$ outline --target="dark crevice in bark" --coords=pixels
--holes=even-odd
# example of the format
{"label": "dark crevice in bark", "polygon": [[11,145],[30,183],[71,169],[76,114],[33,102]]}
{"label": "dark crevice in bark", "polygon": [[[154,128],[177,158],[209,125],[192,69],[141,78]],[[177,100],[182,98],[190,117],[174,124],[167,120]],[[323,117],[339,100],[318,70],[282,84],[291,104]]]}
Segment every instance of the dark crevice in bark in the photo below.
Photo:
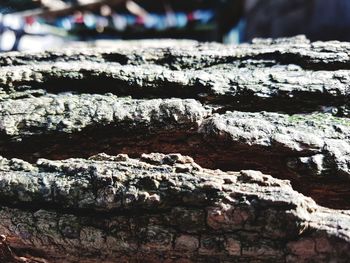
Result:
{"label": "dark crevice in bark", "polygon": [[[23,248],[11,247],[11,249],[16,257],[18,261],[12,261],[15,263],[25,262],[26,263],[47,263],[47,261],[43,259],[47,258],[47,256],[46,252],[39,248],[32,248],[26,247],[28,248]],[[27,261],[23,261],[23,258],[26,258]],[[23,257],[20,261],[20,258],[19,257]]]}
{"label": "dark crevice in bark", "polygon": [[126,55],[119,53],[114,53],[110,54],[102,53],[101,56],[96,56],[91,54],[87,57],[83,58],[82,54],[74,54],[67,56],[60,54],[55,54],[55,52],[51,52],[45,56],[36,56],[35,54],[29,55],[28,54],[24,55],[19,54],[11,60],[4,58],[0,58],[0,66],[2,67],[11,66],[15,66],[30,65],[34,63],[60,62],[75,61],[80,61],[83,59],[87,61],[96,62],[113,62],[118,63],[121,65],[127,65],[131,58]]}
{"label": "dark crevice in bark", "polygon": [[[185,99],[195,99],[206,105],[215,109],[215,112],[222,113],[235,110],[249,112],[257,112],[264,111],[290,114],[305,113],[310,113],[319,111],[331,113],[336,116],[345,117],[349,117],[349,97],[340,95],[336,97],[329,94],[317,94],[306,92],[294,92],[293,94],[279,95],[268,97],[261,97],[252,92],[242,91],[235,95],[221,95],[213,94],[209,88],[202,85],[186,86],[180,85],[176,83],[160,83],[154,87],[136,86],[125,81],[119,80],[113,80],[108,77],[98,76],[90,76],[81,80],[66,78],[52,78],[42,83],[34,82],[20,84],[15,88],[18,92],[25,91],[22,96],[20,94],[17,99],[30,96],[39,97],[44,93],[55,94],[67,93],[76,94],[113,94],[122,97],[128,96],[134,99],[178,98]],[[30,90],[26,89],[30,86]]]}
{"label": "dark crevice in bark", "polygon": [[[252,56],[250,55],[239,58],[239,62],[244,68],[244,62],[249,61],[253,64],[257,63],[259,65],[268,67],[272,65],[291,65],[289,64],[297,65],[306,70],[310,70],[315,71],[320,70],[327,71],[346,70],[350,70],[350,64],[346,61],[343,62],[339,61],[333,61],[325,64],[322,60],[318,60],[310,56],[292,53],[276,51],[274,52],[269,52]],[[237,58],[228,59],[228,63],[234,63],[234,61],[237,61]],[[219,64],[224,64],[223,62]]]}
{"label": "dark crevice in bark", "polygon": [[292,95],[294,97],[287,97],[278,96],[270,98],[263,98],[250,94],[246,94],[232,98],[233,97],[225,96],[214,98],[210,98],[198,99],[203,103],[210,103],[218,109],[215,112],[222,114],[228,111],[258,112],[263,111],[290,114],[320,112],[327,112],[339,117],[349,117],[348,106],[348,98],[344,96],[340,96],[335,99],[330,96],[302,93],[304,92],[299,92]]}
{"label": "dark crevice in bark", "polygon": [[198,98],[198,94],[209,92],[205,88],[198,86],[197,87],[185,86],[174,83],[161,83],[154,87],[138,86],[131,84],[127,81],[112,79],[106,76],[90,76],[83,79],[78,79],[64,78],[60,77],[56,78],[52,77],[42,83],[35,82],[23,83],[16,83],[17,88],[14,88],[19,91],[26,90],[29,86],[31,90],[43,90],[48,93],[53,94],[59,94],[65,92],[76,94],[106,94],[108,93],[120,96],[129,96],[133,98],[147,99],[148,98],[170,98],[174,97],[179,98]]}
{"label": "dark crevice in bark", "polygon": [[333,71],[338,70],[346,70],[350,69],[349,62],[333,61],[329,63],[326,63],[319,61],[315,58],[298,54],[276,51],[274,52],[269,52],[255,55],[248,55],[240,57],[232,56],[225,56],[218,58],[214,61],[207,61],[204,56],[199,60],[197,64],[187,63],[185,61],[190,61],[192,57],[188,56],[185,60],[175,55],[169,54],[160,59],[153,62],[157,65],[165,66],[173,70],[199,69],[203,69],[226,64],[231,64],[241,68],[245,67],[248,65],[253,65],[256,67],[267,67],[279,65],[289,65],[291,64],[299,66],[303,69],[316,71],[317,70]]}
{"label": "dark crevice in bark", "polygon": [[251,146],[229,142],[205,139],[200,135],[185,129],[162,132],[152,132],[145,135],[143,130],[128,132],[122,131],[121,127],[104,127],[99,128],[85,129],[80,133],[66,134],[39,135],[23,138],[17,142],[4,137],[0,138],[0,150],[5,158],[19,158],[34,163],[40,158],[55,160],[61,160],[71,158],[86,158],[102,152],[111,155],[122,153],[128,154],[131,158],[139,158],[142,153],[151,153],[155,152],[166,153],[178,153],[191,156],[201,167],[212,169],[219,169],[224,171],[257,170],[280,179],[286,179],[290,180],[295,190],[313,198],[318,204],[335,209],[350,209],[350,182],[346,175],[342,176],[333,174],[336,169],[330,169],[331,174],[314,175],[310,169],[302,169],[302,165],[295,168],[289,166],[290,161],[302,157],[310,157],[319,153],[306,151],[297,153],[277,145],[271,149],[260,146]]}

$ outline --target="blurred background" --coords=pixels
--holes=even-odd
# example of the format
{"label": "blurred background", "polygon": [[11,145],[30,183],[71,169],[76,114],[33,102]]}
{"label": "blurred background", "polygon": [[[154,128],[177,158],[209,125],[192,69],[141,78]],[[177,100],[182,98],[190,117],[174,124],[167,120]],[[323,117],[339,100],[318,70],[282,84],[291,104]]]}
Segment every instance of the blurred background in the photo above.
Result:
{"label": "blurred background", "polygon": [[256,37],[283,37],[304,34],[311,40],[350,40],[350,0],[0,0],[0,52],[20,50],[40,50],[72,45],[79,43],[85,43],[93,45],[97,43],[107,43],[111,44],[118,40],[125,39],[157,39],[161,38],[190,39],[201,41],[214,41],[228,43],[235,43],[247,42]]}

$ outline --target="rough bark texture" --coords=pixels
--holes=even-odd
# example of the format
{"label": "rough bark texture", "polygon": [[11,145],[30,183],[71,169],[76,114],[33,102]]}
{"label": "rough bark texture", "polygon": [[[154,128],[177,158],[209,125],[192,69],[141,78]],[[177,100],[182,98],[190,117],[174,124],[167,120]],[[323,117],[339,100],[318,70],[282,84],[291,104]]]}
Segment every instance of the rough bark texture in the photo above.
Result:
{"label": "rough bark texture", "polygon": [[0,230],[17,242],[12,246],[21,248],[25,246],[39,248],[54,261],[83,261],[89,257],[106,262],[126,262],[139,260],[157,262],[161,261],[176,262],[181,259],[199,262],[218,261],[263,261],[328,260],[346,261],[350,255],[350,238],[349,227],[350,213],[331,210],[317,206],[313,200],[295,192],[287,181],[278,180],[255,171],[225,172],[204,169],[195,164],[191,158],[179,155],[150,154],[142,156],[140,160],[130,159],[125,155],[112,156],[98,155],[87,159],[69,159],[65,161],[49,161],[41,158],[35,166],[19,160],[1,159],[1,199],[14,207],[2,207],[0,214]]}
{"label": "rough bark texture", "polygon": [[350,209],[350,175],[349,64],[350,44],[337,42],[311,43],[302,36],[293,39],[257,40],[252,44],[232,47],[215,44],[199,44],[188,40],[176,46],[177,42],[123,42],[112,49],[78,49],[37,53],[10,53],[0,55],[0,149],[0,235],[0,259],[10,262],[99,262],[298,262],[347,262],[350,257],[350,211],[334,209]]}

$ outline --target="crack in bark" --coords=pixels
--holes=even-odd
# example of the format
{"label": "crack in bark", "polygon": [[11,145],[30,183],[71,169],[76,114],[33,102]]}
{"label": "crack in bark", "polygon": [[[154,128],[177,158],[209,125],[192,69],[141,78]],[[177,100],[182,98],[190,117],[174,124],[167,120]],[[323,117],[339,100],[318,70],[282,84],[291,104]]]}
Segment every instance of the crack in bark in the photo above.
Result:
{"label": "crack in bark", "polygon": [[[349,257],[349,211],[334,210],[318,206],[312,200],[294,191],[288,183],[257,172],[240,170],[253,169],[270,174],[277,178],[290,180],[294,188],[325,206],[341,209],[350,209],[350,122],[347,118],[349,106],[349,44],[334,42],[311,43],[300,36],[293,39],[257,40],[252,44],[235,47],[187,42],[178,47],[176,42],[160,47],[140,47],[133,43],[122,43],[115,49],[88,49],[24,53],[0,54],[0,152],[5,158],[0,158],[0,232],[8,236],[14,254],[43,257],[55,262],[114,262],[117,257],[120,262],[160,262],[254,261],[264,262],[329,261],[346,262]],[[100,152],[115,155],[123,153],[139,159],[132,159],[125,155],[109,156]],[[4,249],[0,244],[0,261]],[[173,152],[192,156],[186,157]]]}
{"label": "crack in bark", "polygon": [[[350,214],[327,209],[318,206],[311,200],[292,190],[288,183],[251,171],[243,171],[239,173],[227,173],[199,168],[188,156],[151,154],[153,155],[143,155],[140,160],[133,160],[124,155],[114,156],[100,155],[92,157],[90,160],[72,159],[65,161],[54,161],[42,160],[35,166],[9,162],[7,169],[3,162],[2,167],[8,170],[2,181],[7,180],[16,191],[7,192],[16,194],[23,204],[32,204],[28,198],[31,190],[36,184],[34,179],[22,189],[9,178],[10,173],[16,172],[19,177],[21,172],[31,173],[30,180],[41,176],[49,178],[49,174],[62,174],[54,177],[54,181],[47,179],[42,187],[51,189],[50,184],[67,189],[74,186],[74,191],[82,191],[86,197],[95,183],[101,194],[108,189],[128,187],[124,191],[134,196],[128,206],[121,208],[124,213],[113,214],[113,203],[119,205],[118,194],[112,199],[106,195],[100,195],[110,206],[102,206],[110,212],[107,216],[98,212],[92,215],[84,214],[84,207],[88,205],[85,197],[55,190],[61,198],[55,199],[76,209],[76,213],[67,213],[58,207],[51,209],[31,210],[14,208],[4,207],[0,210],[0,229],[14,239],[14,235],[26,238],[12,243],[20,247],[36,247],[40,244],[46,252],[46,257],[55,262],[62,260],[63,253],[66,261],[91,258],[109,261],[116,257],[121,257],[123,262],[135,258],[134,252],[144,256],[146,261],[155,262],[159,260],[185,258],[202,262],[216,257],[225,260],[245,259],[252,260],[259,253],[260,261],[296,259],[302,256],[322,259],[336,255],[340,257],[347,249],[349,239],[347,222]],[[304,242],[322,242],[321,251],[305,251]],[[44,202],[52,202],[43,191],[36,191],[34,195],[41,195]],[[138,207],[148,208],[146,213],[127,209]],[[82,180],[91,180],[92,173],[97,180],[86,185]],[[98,211],[102,203],[95,198],[94,207]],[[63,198],[73,199],[78,197],[77,202],[66,202]],[[155,213],[150,213],[153,207],[160,210]],[[116,175],[118,171],[129,176]],[[338,222],[335,227],[333,222],[336,217]],[[193,192],[189,183],[197,189]],[[304,231],[305,223],[310,231]],[[131,198],[124,194],[121,198]],[[334,235],[334,226],[338,234]],[[106,178],[114,178],[111,182]],[[80,203],[82,207],[75,207]],[[134,190],[135,185],[139,191]]]}

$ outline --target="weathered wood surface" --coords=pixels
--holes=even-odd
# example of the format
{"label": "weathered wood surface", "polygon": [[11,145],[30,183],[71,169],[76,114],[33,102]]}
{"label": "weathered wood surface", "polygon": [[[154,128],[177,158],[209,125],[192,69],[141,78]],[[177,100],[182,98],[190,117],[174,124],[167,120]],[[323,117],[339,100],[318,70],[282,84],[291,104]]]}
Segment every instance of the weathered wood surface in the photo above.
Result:
{"label": "weathered wood surface", "polygon": [[15,248],[31,247],[39,249],[54,261],[94,260],[106,262],[150,262],[187,260],[196,262],[243,261],[284,261],[313,260],[322,261],[335,260],[346,262],[350,255],[349,212],[336,211],[318,206],[312,200],[293,190],[288,182],[275,179],[255,171],[225,172],[204,169],[194,163],[191,158],[179,155],[142,154],[141,160],[131,159],[124,155],[112,156],[98,155],[88,159],[71,159],[64,161],[50,161],[41,159],[34,165],[18,160],[1,159],[1,198],[4,204],[0,213],[0,230],[7,235]]}
{"label": "weathered wood surface", "polygon": [[[0,55],[0,150],[3,157],[0,162],[0,234],[4,235],[0,257],[21,261],[20,256],[51,262],[116,262],[160,262],[188,262],[276,261],[301,262],[349,261],[350,229],[350,211],[335,209],[350,209],[350,123],[349,117],[350,44],[337,42],[311,43],[302,36],[293,39],[257,40],[252,44],[233,47],[216,44],[200,44],[190,41],[176,45],[176,41],[153,43],[122,42],[112,49],[75,49],[37,53],[9,53]],[[289,179],[294,191],[288,182],[279,179]]]}

